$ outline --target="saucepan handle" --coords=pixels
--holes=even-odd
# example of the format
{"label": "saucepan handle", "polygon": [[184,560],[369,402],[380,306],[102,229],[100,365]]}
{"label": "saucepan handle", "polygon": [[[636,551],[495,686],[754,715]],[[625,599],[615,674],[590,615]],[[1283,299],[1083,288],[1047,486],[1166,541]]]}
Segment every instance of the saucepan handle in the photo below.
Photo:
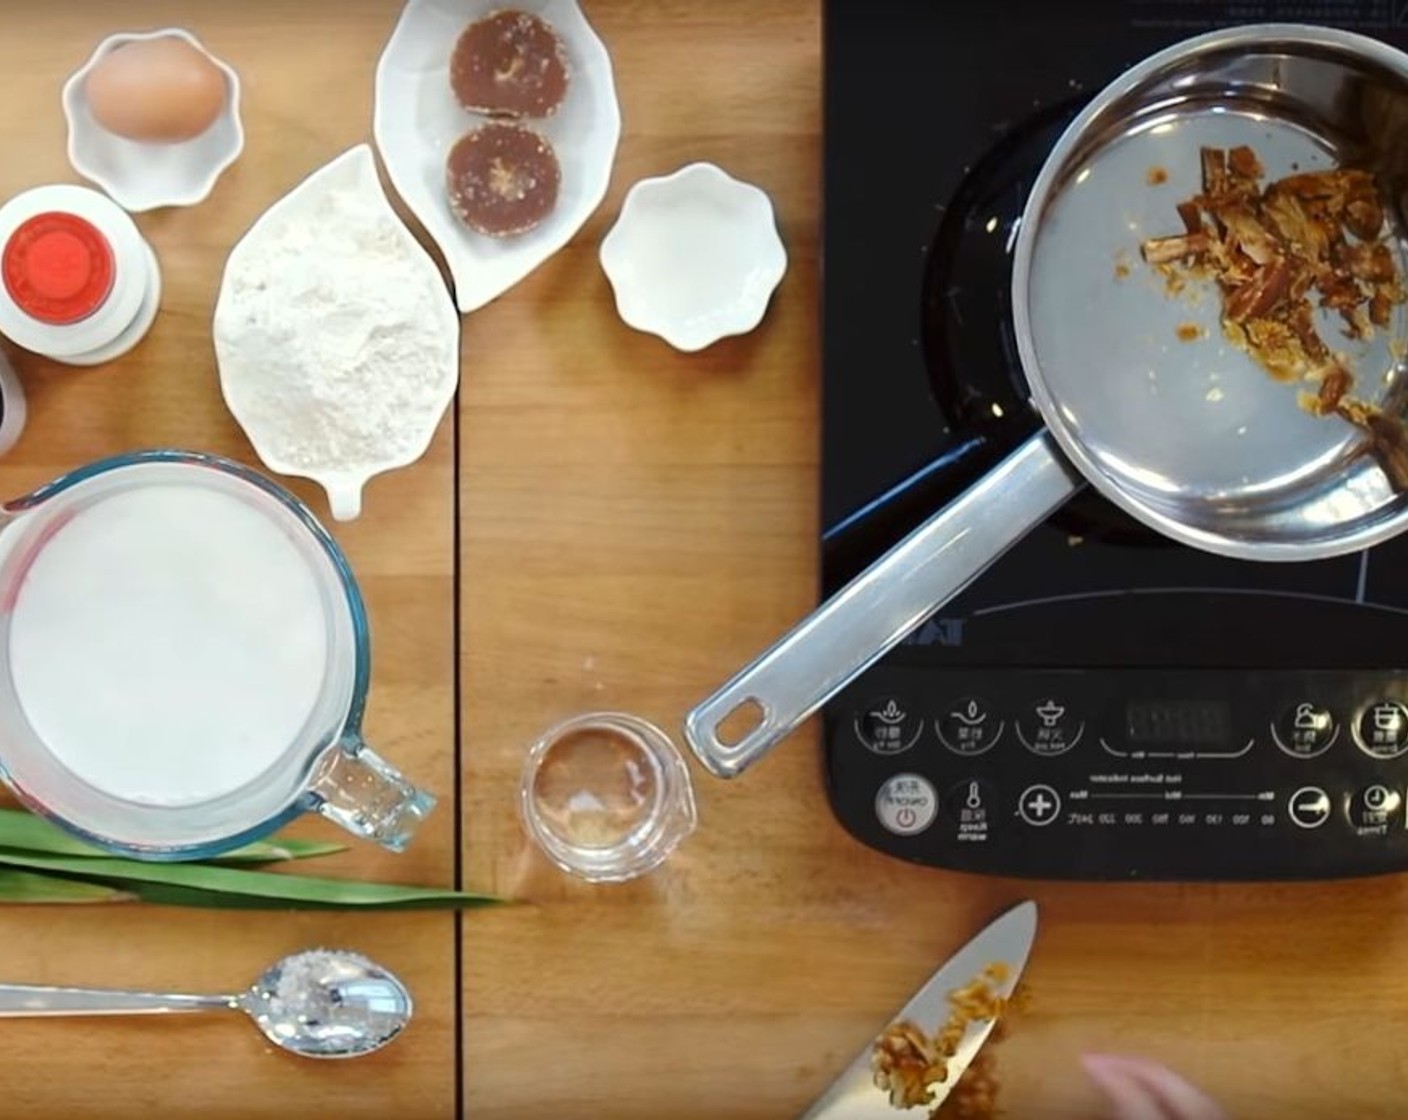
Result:
{"label": "saucepan handle", "polygon": [[[717,777],[734,777],[749,767],[979,575],[1007,550],[1081,489],[1085,480],[1065,458],[1045,428],[1000,462],[993,470],[885,554],[686,717],[685,738],[703,765]],[[753,725],[733,743],[726,742],[721,729],[730,716],[746,712]]]}

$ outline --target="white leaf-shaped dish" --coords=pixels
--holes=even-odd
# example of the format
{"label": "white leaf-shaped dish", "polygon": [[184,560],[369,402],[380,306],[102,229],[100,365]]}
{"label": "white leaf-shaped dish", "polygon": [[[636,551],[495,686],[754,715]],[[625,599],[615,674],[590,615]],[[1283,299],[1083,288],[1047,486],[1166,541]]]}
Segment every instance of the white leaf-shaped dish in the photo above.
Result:
{"label": "white leaf-shaped dish", "polygon": [[[213,333],[223,397],[264,464],[275,473],[311,478],[326,489],[334,519],[347,521],[360,515],[362,489],[371,476],[408,465],[423,456],[458,385],[460,319],[437,264],[398,218],[380,184],[371,147],[365,143],[349,150],[309,176],[262,215],[229,254],[214,318]],[[357,270],[370,244],[382,250],[393,244],[400,256],[377,274]],[[405,341],[390,340],[383,317],[396,312],[416,325]],[[324,329],[317,363],[298,353],[320,325]],[[273,265],[259,256],[262,249],[289,255]],[[350,222],[328,231],[329,216],[341,212]]]}
{"label": "white leaf-shaped dish", "polygon": [[[229,65],[212,55],[194,35],[176,27],[145,33],[123,33],[110,36],[100,43],[83,67],[72,75],[62,90],[62,104],[68,127],[68,158],[76,171],[96,184],[128,212],[143,212],[167,206],[192,206],[206,199],[221,175],[242,153],[245,141],[240,114],[240,78]],[[107,131],[94,119],[85,99],[85,84],[90,71],[108,54],[127,43],[170,37],[181,38],[206,55],[223,74],[226,90],[225,105],[215,123],[198,137],[181,143],[158,144],[133,141]]]}
{"label": "white leaf-shaped dish", "polygon": [[[607,190],[622,127],[610,56],[574,0],[409,0],[377,68],[374,137],[393,186],[438,245],[452,270],[460,312],[476,310],[511,288],[569,242],[601,202]],[[555,210],[534,230],[498,240],[472,231],[454,216],[446,195],[446,158],[455,141],[487,120],[464,110],[454,97],[449,80],[449,59],[460,34],[472,21],[504,7],[534,12],[549,22],[564,41],[571,79],[565,100],[550,119],[523,121],[552,143],[561,167],[561,189]]]}
{"label": "white leaf-shaped dish", "polygon": [[762,321],[772,294],[787,271],[787,255],[777,230],[771,200],[760,188],[737,180],[711,163],[690,164],[668,176],[640,180],[628,191],[618,219],[600,246],[600,262],[614,290],[618,313],[629,326],[658,335],[678,350],[698,351],[723,338],[749,332]]}

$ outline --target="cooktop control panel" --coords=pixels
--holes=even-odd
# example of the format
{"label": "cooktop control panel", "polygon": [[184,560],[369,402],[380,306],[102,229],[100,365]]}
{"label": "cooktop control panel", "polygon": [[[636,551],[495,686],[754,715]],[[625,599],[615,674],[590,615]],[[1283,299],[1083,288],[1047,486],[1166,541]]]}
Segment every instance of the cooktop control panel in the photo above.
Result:
{"label": "cooktop control panel", "polygon": [[946,671],[881,664],[828,710],[826,765],[831,803],[845,827],[868,845],[916,862],[979,873],[1082,879],[1202,879],[1215,867],[1217,879],[1321,878],[1408,869],[1408,674],[1355,671],[1173,671],[1165,669]]}

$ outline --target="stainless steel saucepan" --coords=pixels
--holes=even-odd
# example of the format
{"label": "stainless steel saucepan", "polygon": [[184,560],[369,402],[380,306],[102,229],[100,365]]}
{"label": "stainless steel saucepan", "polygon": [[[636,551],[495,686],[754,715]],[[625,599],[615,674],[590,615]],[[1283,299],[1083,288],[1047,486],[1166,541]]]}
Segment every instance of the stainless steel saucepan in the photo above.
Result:
{"label": "stainless steel saucepan", "polygon": [[[1389,242],[1400,276],[1407,275],[1402,202],[1408,195],[1408,55],[1359,34],[1295,25],[1255,25],[1206,34],[1166,49],[1122,74],[1076,117],[1049,155],[1025,205],[1013,253],[1013,323],[1032,404],[1045,426],[957,499],[929,519],[687,716],[685,731],[691,747],[711,773],[731,778],[746,769],[1087,484],[1138,520],[1183,544],[1246,560],[1304,561],[1362,550],[1408,528],[1401,421],[1408,412],[1408,316],[1402,303],[1370,341],[1349,341],[1333,311],[1319,312],[1319,334],[1345,356],[1357,379],[1355,396],[1383,414],[1374,431],[1336,416],[1314,416],[1297,402],[1297,386],[1279,382],[1225,338],[1219,326],[1220,296],[1195,284],[1176,294],[1139,257],[1144,239],[1184,231],[1175,206],[1201,190],[1201,148],[1252,147],[1269,180],[1333,166],[1364,168],[1377,176],[1391,232]],[[751,729],[726,739],[720,725],[741,720]]]}

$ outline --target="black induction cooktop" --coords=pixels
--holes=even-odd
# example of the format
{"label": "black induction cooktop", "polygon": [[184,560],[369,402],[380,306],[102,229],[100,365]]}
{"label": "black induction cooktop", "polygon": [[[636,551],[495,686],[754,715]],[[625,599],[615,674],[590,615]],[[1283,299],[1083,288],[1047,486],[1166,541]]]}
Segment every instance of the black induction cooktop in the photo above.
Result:
{"label": "black induction cooktop", "polygon": [[[830,801],[841,822],[862,842],[908,860],[967,871],[1065,878],[1257,879],[1342,876],[1408,869],[1408,537],[1357,555],[1306,564],[1251,563],[1218,557],[1165,541],[1089,491],[1055,514],[826,708],[824,745]],[[1009,322],[1009,254],[1016,219],[1045,154],[1086,99],[1128,66],[1170,43],[1219,26],[1268,21],[1336,24],[1408,49],[1408,3],[1380,0],[1226,3],[1197,0],[1096,0],[1075,6],[1030,0],[956,4],[934,0],[827,0],[824,11],[823,586],[829,595],[1033,431]]]}

